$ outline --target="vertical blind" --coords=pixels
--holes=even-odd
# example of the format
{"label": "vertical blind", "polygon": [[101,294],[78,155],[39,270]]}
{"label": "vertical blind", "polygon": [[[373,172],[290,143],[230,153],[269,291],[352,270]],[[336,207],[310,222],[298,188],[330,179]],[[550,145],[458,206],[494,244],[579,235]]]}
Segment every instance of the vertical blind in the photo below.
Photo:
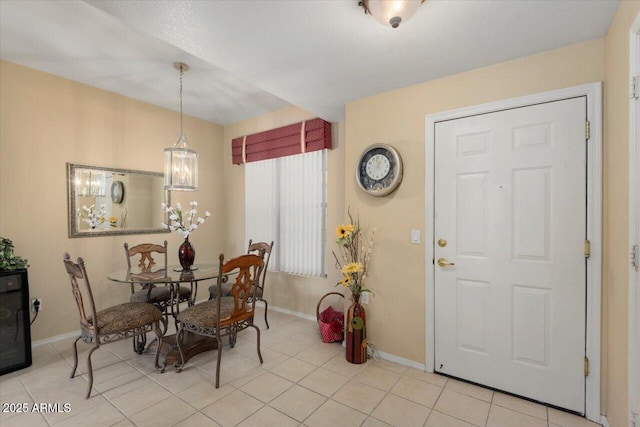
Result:
{"label": "vertical blind", "polygon": [[278,214],[279,210],[279,191],[277,169],[277,159],[273,159],[245,164],[245,232],[246,240],[253,239],[253,241],[275,242],[274,249],[271,254],[270,267],[278,271],[279,261],[278,252],[280,251],[279,226]]}
{"label": "vertical blind", "polygon": [[326,149],[308,153],[267,160],[251,162],[245,165],[245,213],[246,237],[255,240],[276,241],[270,262],[280,271],[287,273],[314,276],[321,276],[325,274],[326,196]]}

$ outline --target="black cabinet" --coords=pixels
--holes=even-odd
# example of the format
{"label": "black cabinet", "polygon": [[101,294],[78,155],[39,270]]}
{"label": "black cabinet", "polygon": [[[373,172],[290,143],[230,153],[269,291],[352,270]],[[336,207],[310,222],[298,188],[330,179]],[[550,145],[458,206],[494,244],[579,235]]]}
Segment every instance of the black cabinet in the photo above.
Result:
{"label": "black cabinet", "polygon": [[30,325],[28,277],[26,269],[12,271],[0,271],[0,375],[27,367],[32,364]]}

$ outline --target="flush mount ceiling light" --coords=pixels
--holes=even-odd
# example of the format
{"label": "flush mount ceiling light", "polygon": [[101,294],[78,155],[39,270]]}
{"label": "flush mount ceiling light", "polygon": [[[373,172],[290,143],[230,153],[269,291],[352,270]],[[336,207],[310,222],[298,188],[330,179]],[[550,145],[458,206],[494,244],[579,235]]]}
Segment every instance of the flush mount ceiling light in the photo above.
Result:
{"label": "flush mount ceiling light", "polygon": [[186,136],[183,133],[183,110],[182,106],[183,96],[183,73],[189,70],[189,66],[181,62],[174,62],[173,65],[180,73],[180,133],[173,147],[164,149],[164,190],[198,191],[198,154],[195,150],[188,148]]}
{"label": "flush mount ceiling light", "polygon": [[415,12],[418,8],[426,0],[360,0],[358,4],[364,8],[365,12],[371,15],[384,25],[388,25],[396,29],[400,24],[406,22]]}

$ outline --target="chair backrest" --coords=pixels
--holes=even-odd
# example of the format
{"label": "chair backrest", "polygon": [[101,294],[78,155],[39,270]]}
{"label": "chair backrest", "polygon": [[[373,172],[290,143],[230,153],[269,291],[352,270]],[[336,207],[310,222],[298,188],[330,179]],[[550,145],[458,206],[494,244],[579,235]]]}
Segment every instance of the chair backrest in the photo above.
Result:
{"label": "chair backrest", "polygon": [[[81,325],[84,329],[96,332],[95,328],[89,322],[85,308],[85,304],[89,305],[91,319],[96,319],[96,311],[95,304],[88,276],[87,275],[84,261],[80,256],[77,260],[77,264],[72,261],[69,254],[65,253],[63,256],[63,262],[69,277],[73,295],[77,306]],[[88,302],[85,302],[83,298],[83,291],[79,282],[84,282],[84,286]]]}
{"label": "chair backrest", "polygon": [[154,254],[159,254],[163,255],[163,267],[166,272],[167,264],[167,243],[166,239],[162,245],[151,243],[145,243],[136,245],[130,248],[127,243],[124,243],[124,247],[127,261],[128,269],[131,270],[131,259],[139,255],[140,257],[137,265],[142,273],[150,272],[157,263],[153,257]]}
{"label": "chair backrest", "polygon": [[250,238],[247,253],[248,254],[254,253],[264,259],[264,266],[259,277],[258,276],[256,286],[262,290],[264,290],[264,286],[266,278],[267,271],[271,253],[274,245],[272,240],[270,244],[265,242],[258,242],[254,243]]}
{"label": "chair backrest", "polygon": [[[232,285],[231,290],[234,300],[234,307],[230,318],[241,316],[253,311],[255,306],[255,298],[251,298],[255,289],[254,285],[257,279],[260,275],[265,264],[262,258],[257,255],[249,254],[230,259],[225,264],[223,253],[220,256],[220,273],[218,277],[218,295],[217,300],[219,305],[222,295],[221,288],[222,286],[223,276],[235,275],[235,280]],[[248,303],[249,299],[252,302]]]}

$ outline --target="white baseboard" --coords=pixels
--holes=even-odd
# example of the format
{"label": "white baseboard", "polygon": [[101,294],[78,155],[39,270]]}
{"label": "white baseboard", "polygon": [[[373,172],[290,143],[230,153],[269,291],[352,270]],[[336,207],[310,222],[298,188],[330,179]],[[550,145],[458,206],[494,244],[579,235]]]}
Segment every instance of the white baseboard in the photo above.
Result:
{"label": "white baseboard", "polygon": [[376,353],[377,353],[381,359],[400,364],[401,365],[413,368],[418,370],[425,371],[426,365],[388,353],[382,352],[376,349]]}
{"label": "white baseboard", "polygon": [[606,419],[606,415],[601,415],[600,424],[604,427],[610,427],[610,425],[607,418]]}
{"label": "white baseboard", "polygon": [[36,347],[52,343],[66,339],[79,336],[81,331],[77,330],[70,332],[66,333],[43,339],[32,342],[32,347]]}
{"label": "white baseboard", "polygon": [[269,310],[271,310],[279,312],[297,317],[306,319],[308,320],[317,321],[316,317],[306,314],[275,306],[274,306],[269,305]]}
{"label": "white baseboard", "polygon": [[[380,351],[376,349],[375,351],[379,358],[385,360],[396,363],[413,368],[424,371],[426,365],[388,353]],[[291,315],[309,320],[316,321],[317,319],[313,316],[279,307],[270,306],[270,310],[272,309],[279,312]],[[345,346],[345,342],[343,341],[342,345]]]}

